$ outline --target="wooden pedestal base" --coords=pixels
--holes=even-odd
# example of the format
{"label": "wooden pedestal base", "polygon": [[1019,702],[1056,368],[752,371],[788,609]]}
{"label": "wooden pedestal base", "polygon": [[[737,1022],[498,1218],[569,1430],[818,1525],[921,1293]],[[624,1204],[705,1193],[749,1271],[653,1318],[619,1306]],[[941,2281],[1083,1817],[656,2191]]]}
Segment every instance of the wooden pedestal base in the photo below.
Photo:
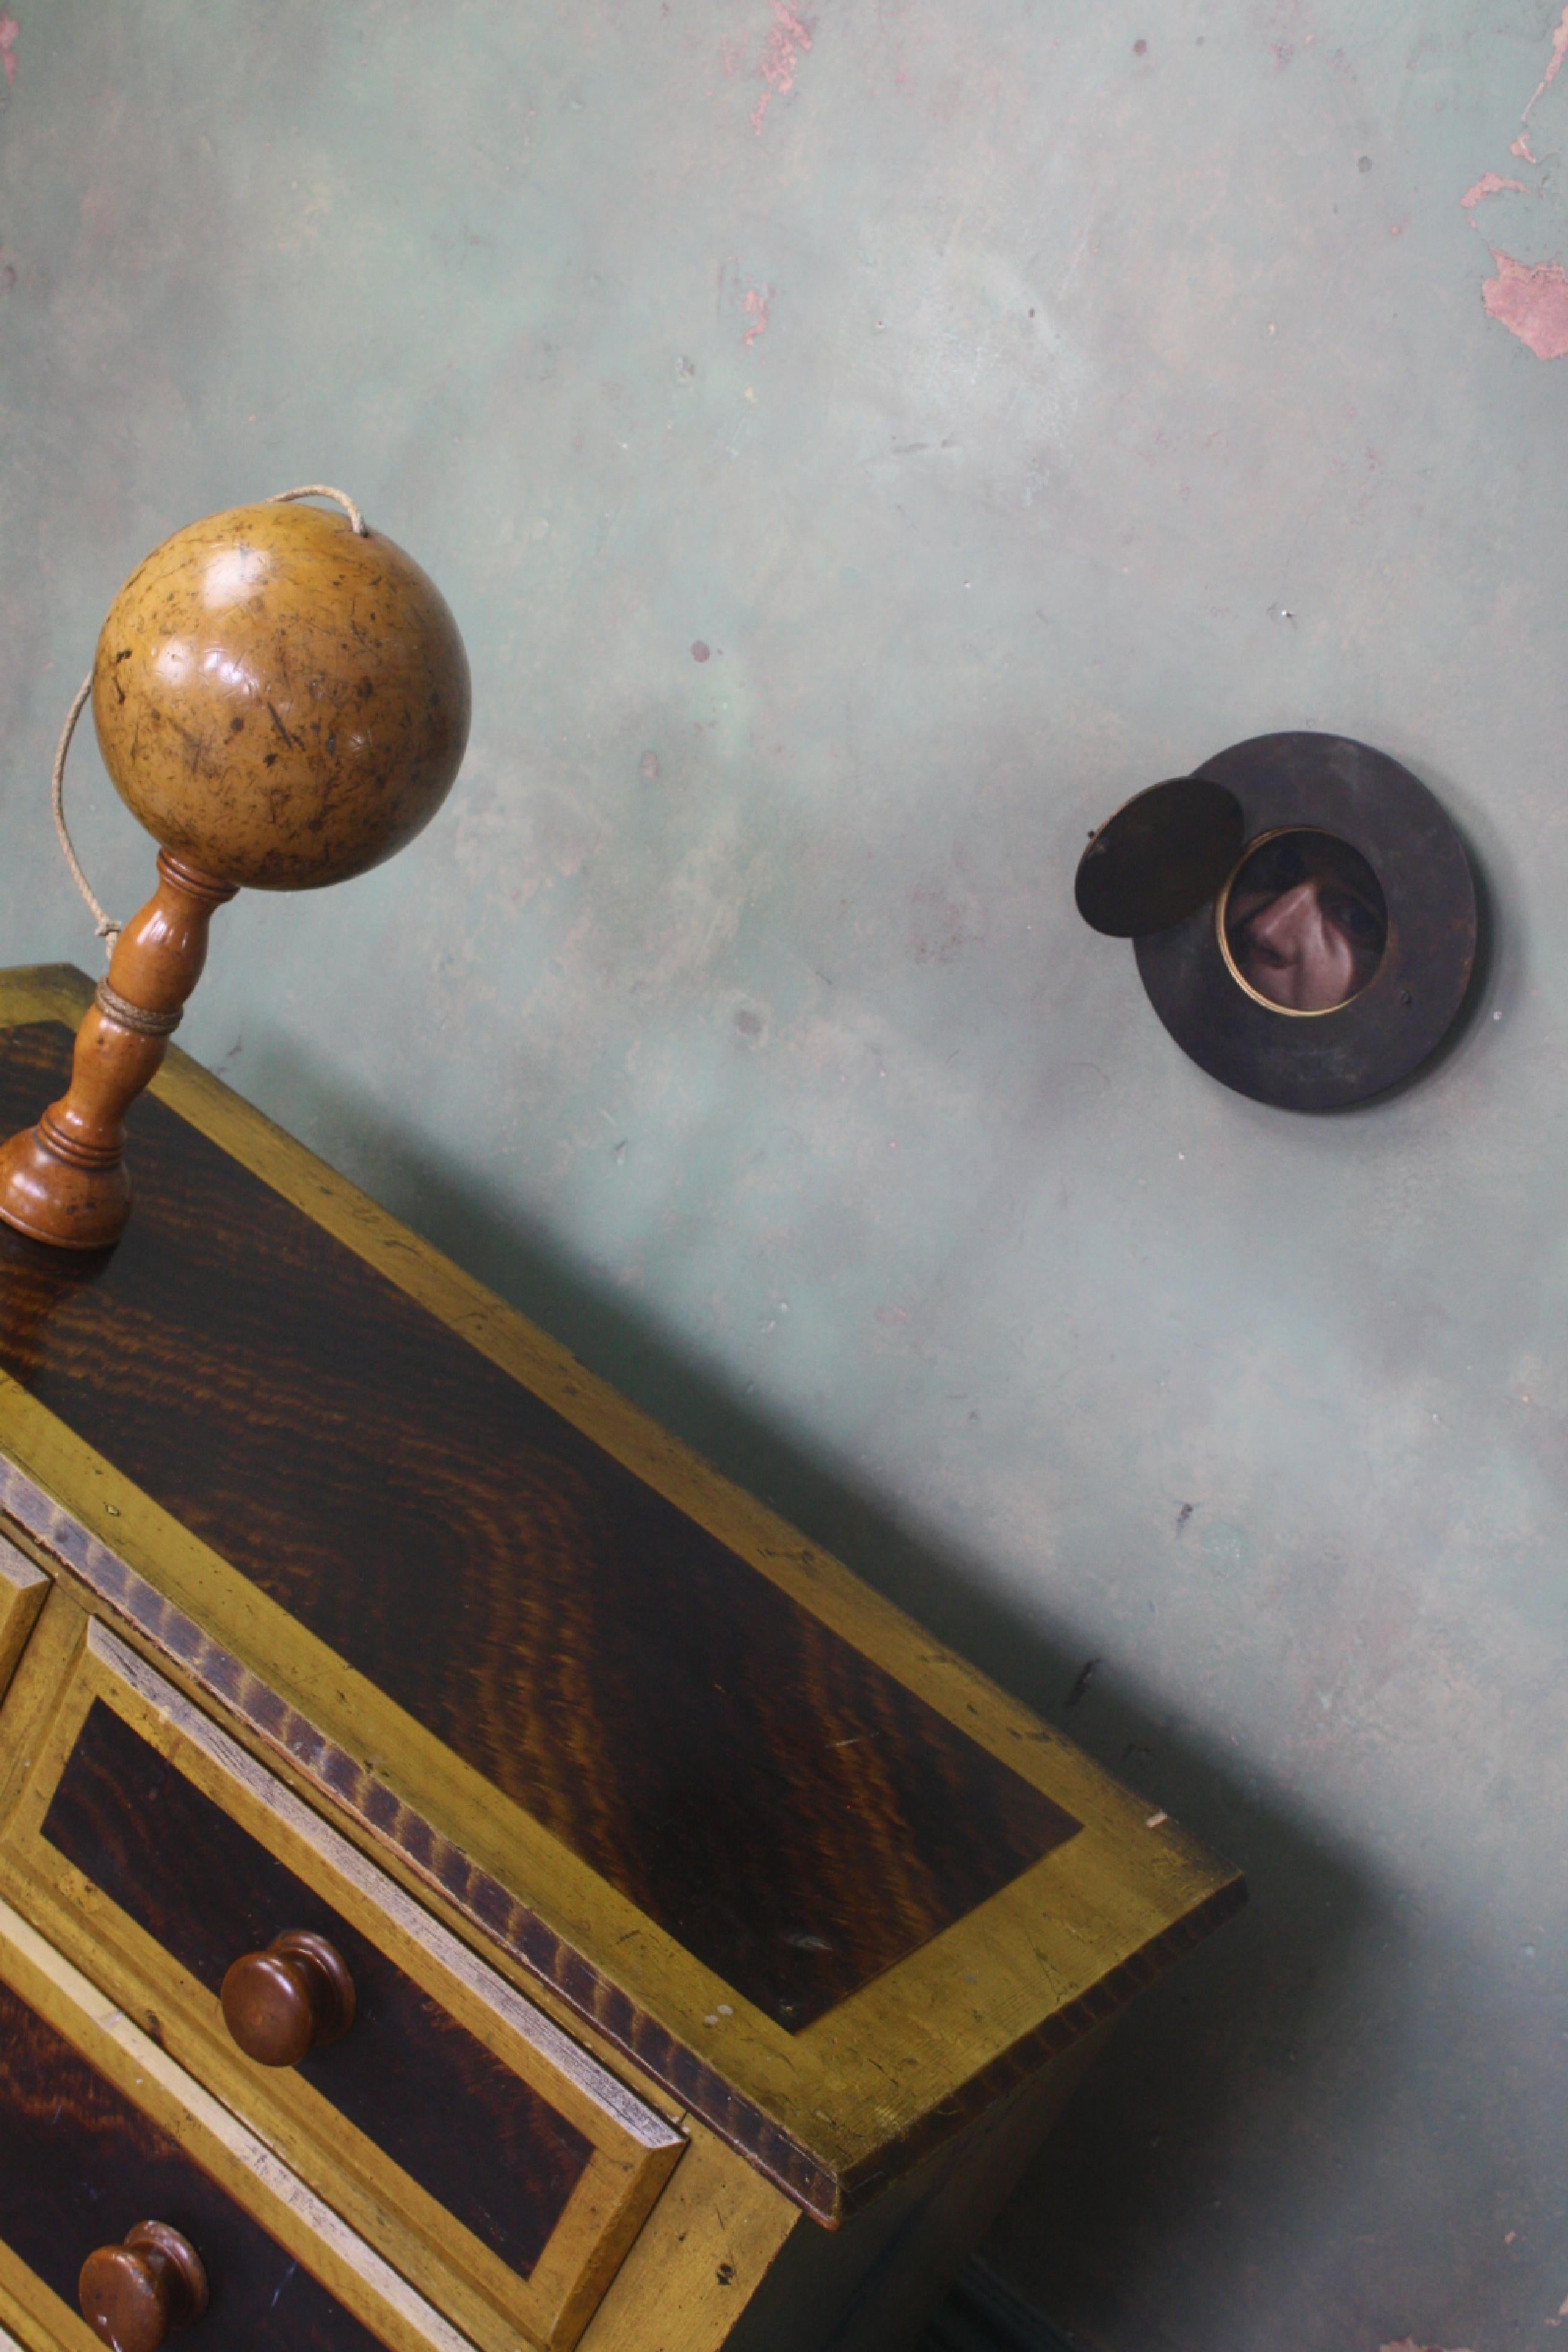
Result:
{"label": "wooden pedestal base", "polygon": [[35,1240],[73,1249],[103,1248],[119,1238],[131,1213],[131,1184],[123,1162],[125,1114],[164,1060],[168,1040],[204,967],[211,914],[237,892],[163,849],[159,851],[157,892],[120,935],[108,974],[77,1034],[70,1086],[66,1095],[45,1110],[36,1127],[13,1137],[0,1150],[0,1220]]}

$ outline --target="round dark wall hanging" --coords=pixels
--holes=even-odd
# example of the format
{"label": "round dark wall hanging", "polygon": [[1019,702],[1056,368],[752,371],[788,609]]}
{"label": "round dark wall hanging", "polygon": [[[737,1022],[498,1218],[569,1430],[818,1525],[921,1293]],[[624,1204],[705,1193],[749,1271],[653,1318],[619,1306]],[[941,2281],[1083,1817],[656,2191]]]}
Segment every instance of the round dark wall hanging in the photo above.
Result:
{"label": "round dark wall hanging", "polygon": [[1456,829],[1430,791],[1389,756],[1342,736],[1290,731],[1232,745],[1194,772],[1141,793],[1092,837],[1077,871],[1076,902],[1088,923],[1111,936],[1132,938],[1144,990],[1173,1039],[1209,1074],[1253,1098],[1301,1111],[1336,1108],[1384,1092],[1425,1062],[1454,1023],[1469,986],[1477,945],[1477,898],[1468,859]]}

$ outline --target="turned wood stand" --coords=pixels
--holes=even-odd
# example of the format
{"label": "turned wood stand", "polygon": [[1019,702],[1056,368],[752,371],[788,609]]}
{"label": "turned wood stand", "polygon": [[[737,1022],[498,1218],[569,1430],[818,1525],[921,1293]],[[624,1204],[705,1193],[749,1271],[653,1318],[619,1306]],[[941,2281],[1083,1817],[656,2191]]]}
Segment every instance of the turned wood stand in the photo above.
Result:
{"label": "turned wood stand", "polygon": [[[999,2205],[1115,2010],[1240,1902],[1240,1881],[933,1640],[582,1370],[573,1360],[176,1051],[133,1114],[136,1212],[114,1251],[67,1253],[0,1231],[0,2329],[32,2352],[147,2351],[184,2328],[195,2352],[891,2352],[914,2341],[931,2305]],[[89,983],[62,967],[0,975],[0,1133],[26,1126],[62,1088]]]}

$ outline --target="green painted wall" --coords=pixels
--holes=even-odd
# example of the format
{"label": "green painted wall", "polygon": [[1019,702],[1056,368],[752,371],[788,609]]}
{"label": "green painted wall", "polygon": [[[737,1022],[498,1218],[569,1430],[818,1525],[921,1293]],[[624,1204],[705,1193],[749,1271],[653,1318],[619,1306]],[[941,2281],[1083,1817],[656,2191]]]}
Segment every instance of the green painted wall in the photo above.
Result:
{"label": "green painted wall", "polygon": [[[414,851],[331,897],[244,900],[225,914],[186,1039],[198,1055],[1048,1713],[1096,1657],[1073,1731],[1253,1873],[1255,1908],[1137,2012],[991,2247],[1002,2273],[1083,2341],[1125,2352],[1376,2352],[1384,2343],[1544,2347],[1568,2288],[1564,1237],[1563,446],[1568,236],[1560,187],[1568,73],[1530,96],[1566,44],[1550,0],[1373,6],[1344,0],[450,0],[11,2],[0,26],[0,661],[5,961],[96,953],[48,832],[49,749],[111,592],[144,551],[186,519],[310,478],[342,481],[443,583],[469,641],[478,715],[465,782]],[[1223,1093],[1169,1045],[1121,950],[1076,922],[1069,875],[1088,828],[1131,790],[1254,731],[1299,725],[1361,734],[1410,762],[1468,829],[1496,908],[1496,946],[1473,1026],[1430,1081],[1381,1108],[1310,1121]],[[74,778],[84,855],[117,912],[144,895],[151,858],[84,746]]]}

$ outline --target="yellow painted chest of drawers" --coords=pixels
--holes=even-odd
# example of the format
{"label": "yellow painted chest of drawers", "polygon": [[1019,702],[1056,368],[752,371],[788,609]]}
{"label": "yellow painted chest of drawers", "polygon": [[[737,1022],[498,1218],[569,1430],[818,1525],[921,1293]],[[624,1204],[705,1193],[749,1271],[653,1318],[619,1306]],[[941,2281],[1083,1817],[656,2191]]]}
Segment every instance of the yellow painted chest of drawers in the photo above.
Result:
{"label": "yellow painted chest of drawers", "polygon": [[[729,1484],[178,1053],[133,1118],[137,1213],[114,1252],[79,1258],[0,1234],[0,2319],[28,2352],[89,2352],[77,2282],[89,2254],[135,2287],[140,2343],[184,2322],[194,2352],[482,2347],[482,2352],[888,2352],[916,2338],[926,2309],[1000,2202],[1115,2009],[1240,1901],[1239,1881],[854,1578]],[[0,1132],[26,1123],[58,1087],[87,983],[53,969],[0,976]],[[158,2234],[126,2243],[148,2221],[195,2250],[206,2306]]]}

